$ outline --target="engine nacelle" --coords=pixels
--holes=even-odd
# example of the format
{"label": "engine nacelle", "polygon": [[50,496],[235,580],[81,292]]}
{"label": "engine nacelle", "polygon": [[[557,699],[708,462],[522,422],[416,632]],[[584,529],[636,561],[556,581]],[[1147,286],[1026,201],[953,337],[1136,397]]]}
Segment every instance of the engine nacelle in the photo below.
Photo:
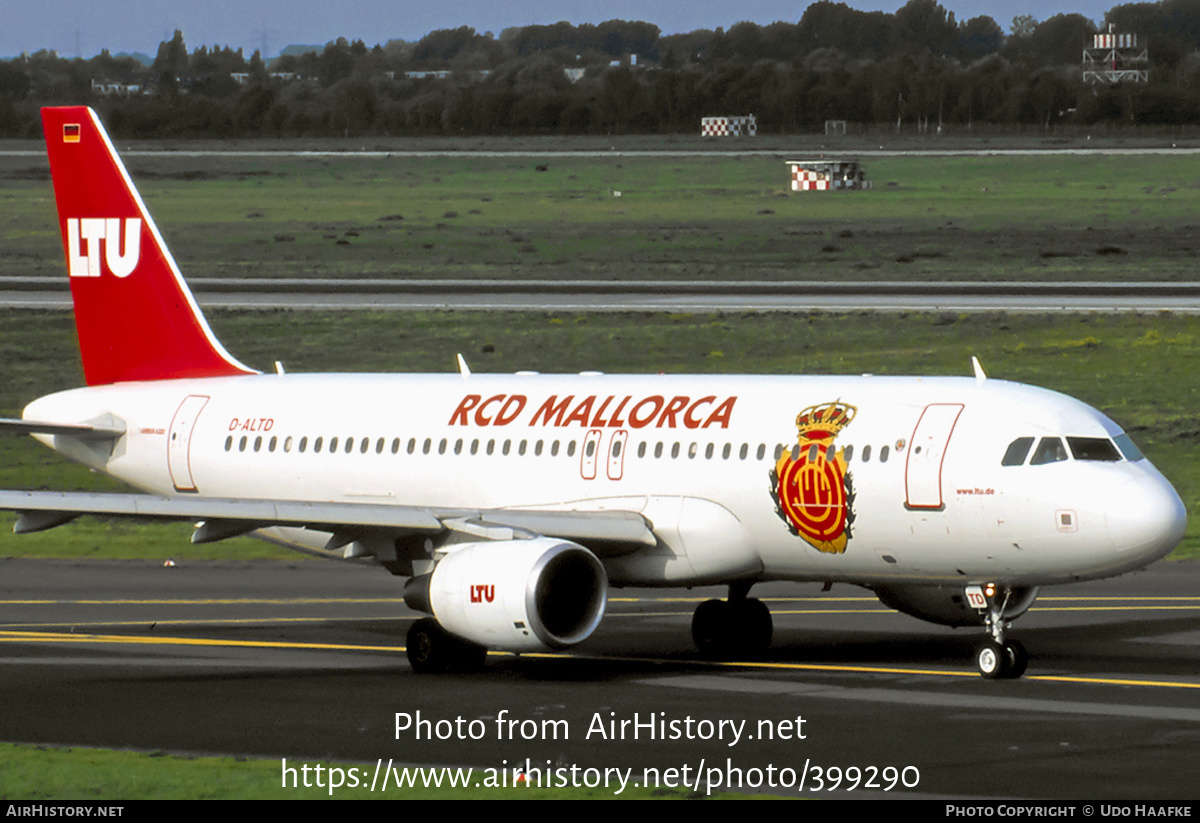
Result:
{"label": "engine nacelle", "polygon": [[[873,590],[882,603],[888,607],[925,621],[950,626],[980,626],[983,622],[981,613],[968,605],[963,588],[913,585],[909,586],[878,586]],[[1012,620],[1020,616],[1033,604],[1039,591],[1038,587],[1019,587],[1012,590],[1003,616],[1005,620]]]}
{"label": "engine nacelle", "polygon": [[593,633],[605,613],[608,578],[601,563],[590,551],[574,543],[547,537],[465,544],[451,549],[429,574],[411,579],[405,586],[405,603],[412,608],[432,613],[444,630],[482,646],[516,652],[566,648],[583,641]]}

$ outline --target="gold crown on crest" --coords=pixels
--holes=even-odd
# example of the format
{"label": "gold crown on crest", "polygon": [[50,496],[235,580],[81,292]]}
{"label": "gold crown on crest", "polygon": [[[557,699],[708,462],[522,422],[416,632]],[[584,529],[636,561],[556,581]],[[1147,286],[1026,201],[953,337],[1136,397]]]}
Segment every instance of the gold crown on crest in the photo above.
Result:
{"label": "gold crown on crest", "polygon": [[857,412],[856,407],[839,401],[830,403],[813,405],[802,410],[795,419],[798,432],[802,439],[821,440],[834,437],[853,420]]}

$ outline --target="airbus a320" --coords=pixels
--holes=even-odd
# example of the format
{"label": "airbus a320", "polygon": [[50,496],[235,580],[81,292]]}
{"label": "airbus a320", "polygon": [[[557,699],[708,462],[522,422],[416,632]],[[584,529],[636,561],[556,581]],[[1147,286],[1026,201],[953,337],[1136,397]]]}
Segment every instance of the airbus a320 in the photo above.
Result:
{"label": "airbus a320", "polygon": [[698,605],[691,636],[709,655],[758,654],[772,643],[772,617],[751,588],[762,581],[849,583],[870,589],[888,606],[935,623],[984,627],[975,662],[984,678],[1020,677],[1029,655],[1007,631],[1043,586],[1117,575],[1163,558],[1182,538],[1186,517],[1180,497],[1116,423],[1086,404],[1053,391],[987,378],[977,364],[974,377],[577,375],[470,373],[373,375],[259,373],[230,356],[213,334],[94,111],[83,107],[45,108],[42,114],[87,386],[38,398],[2,428],[31,434],[65,456],[142,490],[128,495],[2,491],[0,508],[16,511],[18,533],[55,527],[87,513],[195,521],[195,544],[248,534],[325,556],[369,559],[403,578],[406,604],[431,616],[415,621],[407,635],[407,657],[416,672],[478,669],[489,649],[513,652],[569,648],[586,640],[601,622],[610,588],[726,585],[729,597]]}

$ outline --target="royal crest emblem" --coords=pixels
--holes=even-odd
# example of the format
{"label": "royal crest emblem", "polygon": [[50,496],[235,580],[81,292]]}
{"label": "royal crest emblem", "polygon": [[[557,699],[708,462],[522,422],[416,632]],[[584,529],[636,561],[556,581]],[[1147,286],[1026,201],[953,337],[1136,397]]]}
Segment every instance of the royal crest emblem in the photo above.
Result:
{"label": "royal crest emblem", "polygon": [[772,492],[777,512],[793,533],[801,537],[820,552],[843,553],[851,536],[854,492],[843,449],[834,450],[834,442],[839,432],[850,424],[856,414],[856,407],[838,402],[810,406],[799,413],[796,419],[798,438],[795,446],[782,454],[771,472]]}

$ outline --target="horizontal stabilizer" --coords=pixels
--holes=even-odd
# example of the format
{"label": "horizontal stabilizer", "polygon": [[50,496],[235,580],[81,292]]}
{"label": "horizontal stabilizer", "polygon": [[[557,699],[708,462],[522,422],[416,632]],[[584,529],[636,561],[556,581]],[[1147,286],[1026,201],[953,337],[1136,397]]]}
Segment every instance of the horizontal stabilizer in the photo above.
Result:
{"label": "horizontal stabilizer", "polygon": [[77,437],[84,440],[114,440],[124,435],[126,430],[123,424],[117,425],[67,424],[7,418],[0,418],[0,433],[63,435]]}

